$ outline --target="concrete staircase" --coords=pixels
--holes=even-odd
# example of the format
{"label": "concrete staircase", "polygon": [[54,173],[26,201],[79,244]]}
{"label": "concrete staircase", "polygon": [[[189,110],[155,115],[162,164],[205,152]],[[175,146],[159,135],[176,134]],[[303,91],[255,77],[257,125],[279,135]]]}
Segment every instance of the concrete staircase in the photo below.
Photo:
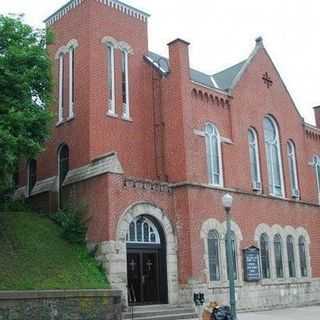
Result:
{"label": "concrete staircase", "polygon": [[194,307],[191,305],[183,305],[179,306],[173,305],[152,305],[148,306],[133,306],[133,314],[130,306],[127,311],[123,313],[123,320],[130,320],[132,319],[137,320],[177,320],[188,319],[197,320],[199,319],[198,315],[195,311]]}

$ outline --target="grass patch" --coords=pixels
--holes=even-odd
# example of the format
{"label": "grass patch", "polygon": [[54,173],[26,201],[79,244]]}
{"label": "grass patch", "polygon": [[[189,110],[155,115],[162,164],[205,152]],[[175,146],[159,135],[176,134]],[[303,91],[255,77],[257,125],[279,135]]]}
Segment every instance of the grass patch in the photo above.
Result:
{"label": "grass patch", "polygon": [[43,216],[33,213],[26,212],[22,213],[0,213],[0,290],[23,290],[68,289],[99,289],[108,288],[109,286],[104,274],[99,268],[94,258],[89,256],[84,245],[78,244],[72,244],[66,241],[61,238],[61,228],[50,220],[47,216]]}

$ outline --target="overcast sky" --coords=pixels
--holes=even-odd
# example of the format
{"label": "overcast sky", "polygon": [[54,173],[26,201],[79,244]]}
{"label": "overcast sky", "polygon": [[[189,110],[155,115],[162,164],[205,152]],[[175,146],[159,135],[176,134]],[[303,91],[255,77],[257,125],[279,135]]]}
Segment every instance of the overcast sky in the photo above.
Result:
{"label": "overcast sky", "polygon": [[[254,39],[258,36],[263,36],[265,46],[278,69],[294,100],[300,112],[307,122],[314,123],[312,106],[320,105],[320,0],[314,0],[193,0],[122,0],[126,3],[152,14],[149,23],[149,46],[151,50],[167,56],[167,43],[177,37],[183,38],[191,43],[190,52],[191,66],[204,72],[213,73],[247,58],[254,46]],[[40,26],[42,21],[61,6],[65,4],[68,0],[0,0],[0,13],[25,13],[27,22],[35,26]]]}

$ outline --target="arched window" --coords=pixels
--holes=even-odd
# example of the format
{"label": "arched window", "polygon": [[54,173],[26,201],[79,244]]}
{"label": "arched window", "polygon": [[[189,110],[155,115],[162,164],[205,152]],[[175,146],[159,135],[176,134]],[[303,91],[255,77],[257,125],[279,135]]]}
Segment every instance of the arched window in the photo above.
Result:
{"label": "arched window", "polygon": [[35,185],[37,180],[37,161],[33,159],[32,159],[28,161],[27,172],[28,172],[27,189],[28,196],[32,195],[31,194],[31,192]]}
{"label": "arched window", "polygon": [[279,133],[277,125],[273,118],[270,116],[264,117],[264,130],[265,142],[267,161],[268,172],[269,184],[269,190],[271,195],[283,197],[284,195],[284,187],[282,171],[282,165],[280,147]]}
{"label": "arched window", "polygon": [[129,230],[126,236],[126,239],[127,243],[137,244],[160,244],[160,236],[156,226],[154,224],[151,220],[146,217],[142,216],[135,218],[129,225]]}
{"label": "arched window", "polygon": [[61,197],[62,186],[66,176],[69,170],[69,149],[67,145],[63,145],[59,148],[58,155],[58,204],[59,208],[62,208],[62,195]]}
{"label": "arched window", "polygon": [[291,278],[296,276],[295,262],[294,249],[294,241],[292,236],[291,235],[287,237],[287,251],[288,259],[289,277]]}
{"label": "arched window", "polygon": [[299,239],[299,250],[300,266],[301,276],[303,277],[307,277],[308,273],[307,268],[306,248],[306,244],[305,239],[303,236],[300,236]]}
{"label": "arched window", "polygon": [[266,279],[269,279],[270,277],[270,249],[269,238],[267,234],[265,233],[263,233],[260,238],[260,247],[261,259],[262,277]]}
{"label": "arched window", "polygon": [[205,130],[207,153],[208,170],[209,178],[209,183],[216,186],[223,186],[222,166],[221,151],[221,146],[220,135],[216,127],[210,123],[206,125]]}
{"label": "arched window", "polygon": [[314,159],[314,164],[316,177],[317,185],[318,196],[319,204],[320,202],[320,156],[315,156]]}
{"label": "arched window", "polygon": [[276,274],[277,278],[283,278],[284,274],[283,273],[283,266],[282,247],[283,247],[282,243],[282,239],[279,233],[274,236],[274,254],[275,258]]}
{"label": "arched window", "polygon": [[296,151],[294,143],[290,140],[289,140],[287,144],[288,161],[289,165],[290,178],[292,197],[295,198],[299,198],[300,196],[299,188],[298,183],[297,164],[296,157]]}
{"label": "arched window", "polygon": [[107,78],[108,98],[108,113],[113,114],[115,114],[116,110],[115,109],[115,66],[114,49],[114,45],[108,41],[107,46]]}
{"label": "arched window", "polygon": [[60,53],[58,60],[59,62],[58,87],[59,96],[58,101],[58,123],[63,122],[64,112],[64,54],[62,53]]}
{"label": "arched window", "polygon": [[208,234],[208,251],[209,269],[210,281],[219,281],[220,279],[220,259],[219,255],[220,253],[219,236],[218,232],[215,230],[210,230]]}
{"label": "arched window", "polygon": [[68,51],[69,51],[69,115],[69,119],[72,119],[74,117],[74,113],[75,93],[75,47],[73,46],[71,46]]}
{"label": "arched window", "polygon": [[[235,281],[237,278],[237,246],[235,233],[232,230],[231,235],[231,241],[232,253],[232,257],[234,276]],[[225,241],[226,252],[227,262],[227,269],[228,267],[228,262],[227,245],[227,241]]]}
{"label": "arched window", "polygon": [[121,53],[121,61],[122,81],[122,92],[123,112],[123,118],[128,119],[130,119],[129,97],[129,76],[128,71],[129,73],[128,66],[128,61],[129,55],[127,50],[122,50]]}
{"label": "arched window", "polygon": [[250,169],[251,175],[252,187],[254,191],[261,191],[261,178],[259,160],[259,152],[258,141],[256,132],[253,128],[249,128],[248,133],[249,152],[250,160]]}

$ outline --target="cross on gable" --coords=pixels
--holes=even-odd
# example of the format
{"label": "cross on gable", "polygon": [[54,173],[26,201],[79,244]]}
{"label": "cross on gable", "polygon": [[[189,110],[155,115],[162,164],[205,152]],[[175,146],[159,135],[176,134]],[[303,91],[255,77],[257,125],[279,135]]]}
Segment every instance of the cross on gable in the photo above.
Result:
{"label": "cross on gable", "polygon": [[271,79],[271,78],[267,72],[266,71],[262,78],[264,82],[267,86],[267,88],[270,88],[272,86],[273,82]]}

